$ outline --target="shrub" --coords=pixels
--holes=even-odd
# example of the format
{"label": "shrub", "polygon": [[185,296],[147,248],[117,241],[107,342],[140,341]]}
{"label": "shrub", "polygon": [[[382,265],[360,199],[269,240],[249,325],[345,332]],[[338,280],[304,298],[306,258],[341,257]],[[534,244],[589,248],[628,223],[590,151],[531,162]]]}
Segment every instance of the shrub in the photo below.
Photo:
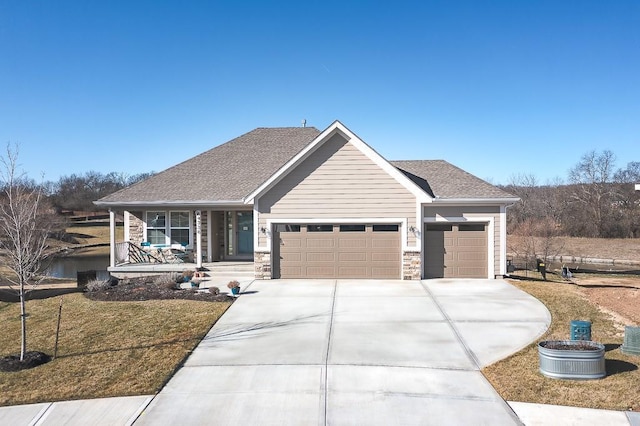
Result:
{"label": "shrub", "polygon": [[213,286],[208,288],[209,292],[215,295],[219,295],[220,291],[219,287]]}
{"label": "shrub", "polygon": [[157,285],[169,289],[177,289],[176,283],[181,282],[182,275],[175,273],[170,273],[168,274],[163,274],[158,276],[153,282]]}
{"label": "shrub", "polygon": [[95,292],[109,289],[111,286],[111,282],[108,280],[106,281],[94,279],[93,280],[89,280],[86,285],[86,290],[90,292]]}

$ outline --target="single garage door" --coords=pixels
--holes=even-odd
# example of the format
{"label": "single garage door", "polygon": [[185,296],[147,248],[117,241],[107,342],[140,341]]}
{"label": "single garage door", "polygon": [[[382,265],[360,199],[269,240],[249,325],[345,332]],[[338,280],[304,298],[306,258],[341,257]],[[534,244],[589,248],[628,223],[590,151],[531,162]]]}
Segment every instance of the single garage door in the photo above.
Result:
{"label": "single garage door", "polygon": [[425,278],[488,278],[488,251],[487,224],[425,224]]}
{"label": "single garage door", "polygon": [[400,279],[401,275],[401,245],[399,225],[393,224],[313,224],[306,225],[289,224],[277,224],[274,230],[274,277],[279,278],[384,278]]}

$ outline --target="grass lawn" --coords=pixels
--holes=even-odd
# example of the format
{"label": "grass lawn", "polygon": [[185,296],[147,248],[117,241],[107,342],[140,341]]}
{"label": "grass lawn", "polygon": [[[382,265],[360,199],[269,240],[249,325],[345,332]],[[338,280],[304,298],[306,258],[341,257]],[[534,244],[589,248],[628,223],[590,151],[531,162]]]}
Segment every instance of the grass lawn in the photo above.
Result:
{"label": "grass lawn", "polygon": [[565,405],[603,409],[640,411],[640,369],[640,357],[621,353],[620,346],[623,342],[623,329],[584,297],[576,286],[567,283],[511,280],[514,285],[532,295],[544,303],[552,314],[552,323],[546,334],[537,341],[554,339],[563,340],[569,339],[571,320],[588,320],[592,322],[592,339],[606,345],[606,363],[607,375],[604,379],[582,381],[572,380],[562,380],[547,378],[540,374],[536,341],[523,350],[484,369],[484,374],[505,400],[536,403]]}
{"label": "grass lawn", "polygon": [[[230,304],[180,300],[159,300],[139,302],[94,302],[77,293],[64,296],[58,356],[55,360],[35,368],[18,372],[0,372],[0,406],[72,399],[151,394],[158,391]],[[27,350],[45,352],[53,356],[57,318],[60,296],[47,299],[27,301],[28,327]],[[0,356],[19,353],[20,343],[19,304],[0,302],[0,321],[2,328],[0,335]]]}

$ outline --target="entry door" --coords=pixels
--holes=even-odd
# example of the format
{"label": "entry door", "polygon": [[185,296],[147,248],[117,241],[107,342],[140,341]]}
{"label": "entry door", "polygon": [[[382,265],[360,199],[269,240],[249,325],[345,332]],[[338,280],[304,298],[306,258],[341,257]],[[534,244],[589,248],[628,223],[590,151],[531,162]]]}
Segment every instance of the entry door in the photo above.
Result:
{"label": "entry door", "polygon": [[253,257],[253,213],[250,211],[227,211],[225,217],[226,226],[227,232],[225,237],[226,253],[225,258],[240,258],[244,259]]}
{"label": "entry door", "polygon": [[243,256],[248,255],[253,256],[253,216],[252,212],[237,212],[237,239],[238,255]]}

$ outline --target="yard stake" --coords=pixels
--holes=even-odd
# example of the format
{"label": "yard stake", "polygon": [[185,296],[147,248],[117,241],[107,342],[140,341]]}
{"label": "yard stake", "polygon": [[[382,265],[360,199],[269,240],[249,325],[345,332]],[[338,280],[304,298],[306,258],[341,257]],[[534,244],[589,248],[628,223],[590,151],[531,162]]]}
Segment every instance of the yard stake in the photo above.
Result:
{"label": "yard stake", "polygon": [[61,317],[63,302],[63,295],[62,297],[61,295],[60,300],[57,323],[56,332],[55,342],[53,359],[55,359],[57,355],[58,347],[59,333],[60,327]]}

